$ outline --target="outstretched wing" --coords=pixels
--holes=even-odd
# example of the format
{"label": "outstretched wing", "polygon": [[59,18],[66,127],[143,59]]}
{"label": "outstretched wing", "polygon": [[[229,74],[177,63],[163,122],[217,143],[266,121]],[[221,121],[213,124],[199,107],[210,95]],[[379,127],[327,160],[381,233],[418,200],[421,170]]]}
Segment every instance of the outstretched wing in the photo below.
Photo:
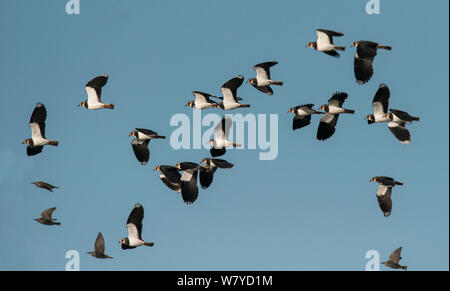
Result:
{"label": "outstretched wing", "polygon": [[381,116],[387,113],[389,102],[390,95],[390,91],[386,84],[381,84],[375,95],[373,99],[372,105],[374,109],[374,115],[377,116]]}
{"label": "outstretched wing", "polygon": [[35,139],[45,138],[45,121],[47,116],[47,112],[45,106],[41,103],[37,103],[35,107],[31,116],[29,124],[31,131],[32,138]]}
{"label": "outstretched wing", "polygon": [[266,79],[270,80],[270,67],[274,66],[275,65],[279,63],[275,61],[269,61],[271,62],[266,62],[255,65],[253,68],[256,72],[257,76],[256,75],[257,79]]}
{"label": "outstretched wing", "polygon": [[127,224],[126,224],[128,231],[128,237],[131,238],[131,237],[141,239],[142,229],[142,223],[144,215],[144,210],[141,204],[137,203],[131,212],[127,220]]}
{"label": "outstretched wing", "polygon": [[348,96],[348,94],[344,92],[335,92],[332,97],[328,100],[328,105],[331,106],[342,107],[343,103],[344,103]]}
{"label": "outstretched wing", "polygon": [[233,78],[228,81],[224,84],[222,85],[221,90],[223,97],[223,101],[226,102],[237,102],[237,90],[242,84],[245,78],[241,75],[238,76]]}

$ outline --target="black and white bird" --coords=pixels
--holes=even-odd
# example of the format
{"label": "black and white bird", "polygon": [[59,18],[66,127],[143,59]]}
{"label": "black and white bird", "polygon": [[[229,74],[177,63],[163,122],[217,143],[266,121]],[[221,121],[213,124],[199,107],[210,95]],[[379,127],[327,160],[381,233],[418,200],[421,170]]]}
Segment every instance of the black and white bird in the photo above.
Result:
{"label": "black and white bird", "polygon": [[227,117],[223,117],[221,121],[215,126],[214,131],[214,139],[209,140],[209,143],[211,146],[210,152],[212,157],[216,157],[224,155],[227,147],[231,147],[235,148],[237,147],[241,147],[241,144],[233,142],[228,139],[229,132],[232,125],[232,119]]}
{"label": "black and white bird", "polygon": [[275,85],[282,86],[284,82],[271,80],[270,73],[270,68],[275,65],[279,63],[275,61],[269,61],[271,62],[266,62],[255,65],[253,68],[256,72],[256,78],[250,78],[247,82],[260,91],[266,94],[271,95],[273,94],[273,91],[270,85]]}
{"label": "black and white bird", "polygon": [[48,183],[40,181],[35,181],[37,182],[32,182],[32,184],[33,184],[37,187],[48,190],[48,191],[53,192],[53,189],[59,189],[59,187],[54,186]]}
{"label": "black and white bird", "polygon": [[108,75],[107,74],[100,76],[98,76],[89,81],[85,86],[85,90],[88,96],[88,100],[81,102],[78,106],[86,108],[90,110],[96,110],[105,108],[110,109],[114,109],[114,104],[107,104],[103,103],[101,99],[102,87],[106,84],[108,79]]}
{"label": "black and white bird", "polygon": [[142,238],[142,223],[144,216],[144,210],[141,204],[137,203],[134,207],[129,216],[127,220],[126,226],[128,231],[128,237],[123,238],[119,241],[123,250],[129,249],[133,249],[140,246],[149,246],[151,247],[155,244],[152,242],[145,242]]}
{"label": "black and white bird", "polygon": [[221,159],[208,158],[204,158],[201,162],[203,164],[203,168],[199,170],[201,171],[199,176],[200,182],[201,187],[204,189],[208,188],[211,184],[213,180],[214,174],[217,169],[217,168],[224,169],[229,169],[233,167],[234,165],[230,163],[225,160]]}
{"label": "black and white bird", "polygon": [[339,117],[339,114],[343,113],[354,114],[355,110],[346,109],[342,108],[343,104],[349,95],[346,93],[341,92],[337,92],[328,100],[328,104],[320,106],[320,109],[326,112],[320,121],[317,133],[317,139],[322,141],[327,139],[331,137],[335,132],[336,125]]}
{"label": "black and white bird", "polygon": [[238,108],[246,108],[251,106],[247,104],[242,104],[238,103],[239,99],[237,96],[237,90],[242,84],[245,78],[241,75],[238,76],[233,78],[228,81],[224,84],[222,85],[221,90],[223,97],[223,102],[217,103],[216,107],[222,109],[226,110],[230,110]]}
{"label": "black and white bird", "polygon": [[406,145],[411,142],[411,136],[409,131],[406,127],[406,124],[410,124],[414,121],[419,121],[420,119],[419,117],[411,116],[406,112],[399,110],[394,109],[390,109],[391,113],[387,113],[385,117],[389,120],[388,127],[393,135],[403,144]]}
{"label": "black and white bird", "polygon": [[308,43],[307,46],[308,47],[318,51],[323,52],[331,56],[336,57],[340,57],[340,54],[336,50],[345,51],[345,47],[341,46],[338,46],[334,45],[333,41],[333,37],[340,37],[344,35],[343,33],[329,30],[321,29],[320,29],[315,30],[315,31],[318,37],[317,41]]}
{"label": "black and white bird", "polygon": [[99,232],[94,245],[94,251],[91,251],[87,252],[87,253],[96,258],[103,259],[111,259],[113,258],[105,254],[105,242],[101,232]]}
{"label": "black and white bird", "polygon": [[181,177],[181,192],[183,200],[186,204],[191,204],[196,201],[199,192],[197,182],[198,171],[203,168],[201,165],[195,163],[189,162],[183,162],[175,165],[180,171],[184,171]]}
{"label": "black and white bird", "polygon": [[194,91],[191,93],[195,96],[195,100],[191,101],[190,101],[185,105],[187,106],[196,109],[198,109],[217,108],[217,102],[214,101],[210,99],[210,97],[219,98],[219,97],[206,93],[198,91]]}
{"label": "black and white bird", "polygon": [[382,212],[385,217],[389,217],[391,213],[392,209],[392,202],[391,198],[392,192],[392,188],[397,185],[403,185],[403,183],[397,181],[392,178],[384,176],[377,176],[372,178],[368,182],[377,182],[379,185],[376,194],[379,205]]}
{"label": "black and white bird", "polygon": [[372,104],[373,110],[374,108],[374,113],[372,114],[367,115],[365,118],[369,124],[384,122],[388,122],[389,121],[387,116],[386,116],[388,109],[389,105],[390,91],[387,85],[383,84],[381,84],[378,89],[373,99]]}
{"label": "black and white bird", "polygon": [[377,49],[393,50],[390,46],[382,45],[374,42],[368,41],[357,41],[352,44],[352,47],[357,47],[357,52],[354,58],[354,71],[357,83],[361,84],[365,84],[372,78],[373,74],[373,63],[374,59],[377,54]]}
{"label": "black and white bird", "polygon": [[407,266],[400,265],[400,260],[402,259],[401,255],[402,247],[400,247],[394,251],[389,257],[388,261],[382,262],[385,266],[394,269],[402,269],[406,271],[407,271]]}
{"label": "black and white bird", "polygon": [[165,136],[160,136],[155,131],[142,128],[136,128],[136,130],[129,133],[129,136],[135,137],[135,139],[131,141],[132,148],[137,160],[142,164],[140,165],[145,165],[148,163],[150,154],[148,147],[149,143],[151,139],[165,139]]}
{"label": "black and white bird", "polygon": [[31,116],[29,124],[31,131],[31,137],[23,141],[23,144],[27,144],[27,155],[30,156],[36,155],[42,152],[43,147],[46,145],[58,146],[59,142],[55,140],[50,140],[45,137],[45,124],[47,113],[45,106],[41,103],[37,103],[35,107]]}
{"label": "black and white bird", "polygon": [[56,209],[56,207],[54,207],[46,210],[41,213],[41,217],[34,220],[44,225],[61,225],[61,223],[56,221],[58,220],[57,219],[53,219],[52,216],[53,213]]}
{"label": "black and white bird", "polygon": [[303,104],[289,109],[288,113],[294,113],[295,115],[293,119],[292,129],[294,130],[302,128],[309,125],[311,122],[311,115],[316,114],[324,114],[324,112],[316,111],[318,110],[313,109],[314,104]]}
{"label": "black and white bird", "polygon": [[163,183],[172,190],[176,192],[181,192],[181,174],[179,173],[179,169],[176,167],[165,165],[158,165],[160,166],[156,166],[154,170],[159,171],[160,173],[160,178]]}

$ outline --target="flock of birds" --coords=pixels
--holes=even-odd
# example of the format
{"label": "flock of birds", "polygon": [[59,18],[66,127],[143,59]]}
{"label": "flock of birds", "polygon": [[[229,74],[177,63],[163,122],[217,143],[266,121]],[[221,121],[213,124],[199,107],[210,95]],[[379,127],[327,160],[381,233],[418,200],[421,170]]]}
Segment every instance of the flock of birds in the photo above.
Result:
{"label": "flock of birds", "polygon": [[[228,147],[240,147],[241,145],[230,140],[228,136],[233,121],[228,117],[224,117],[214,128],[214,138],[209,141],[211,158],[203,158],[200,164],[185,161],[174,165],[159,165],[154,168],[159,174],[161,181],[170,189],[181,194],[183,200],[187,205],[196,201],[199,191],[197,184],[198,177],[203,190],[211,186],[216,169],[230,169],[234,165],[225,160],[216,158],[224,155]],[[334,135],[338,119],[340,114],[354,114],[355,110],[343,108],[343,104],[348,97],[346,92],[335,92],[326,104],[314,109],[314,104],[305,104],[290,108],[289,112],[294,114],[292,129],[297,130],[309,125],[313,114],[322,114],[317,131],[317,139],[321,141],[327,140]],[[372,101],[374,113],[366,116],[368,124],[388,122],[387,126],[395,137],[406,146],[412,140],[406,125],[420,119],[398,109],[388,109],[390,94],[389,88],[381,83]],[[198,109],[216,108],[226,110],[251,107],[249,104],[241,104],[242,98],[237,96],[237,91],[244,81],[244,76],[239,75],[225,82],[220,89],[223,97],[221,97],[198,91],[192,91],[195,100],[187,102],[186,106]],[[357,83],[364,84],[370,80],[373,74],[373,62],[378,49],[391,50],[391,47],[368,41],[358,41],[353,43],[352,47],[356,47],[357,52],[354,58],[354,72]],[[38,155],[46,145],[58,146],[58,141],[47,139],[45,133],[46,107],[41,103],[36,104],[30,120],[31,138],[25,140],[28,156]],[[147,242],[142,239],[142,223],[144,215],[143,205],[137,203],[133,208],[126,222],[128,236],[120,240],[122,249],[131,249],[140,246],[154,246],[153,242]],[[108,81],[108,74],[93,78],[84,86],[88,99],[78,105],[89,110],[114,109],[114,104],[105,104],[101,98],[102,89]],[[131,141],[132,149],[138,162],[144,166],[148,163],[150,155],[148,146],[151,139],[166,139],[151,129],[137,128],[128,135],[135,138]],[[379,184],[376,194],[380,209],[386,218],[391,215],[392,208],[392,187],[404,184],[390,177],[376,176],[369,180]],[[256,78],[251,78],[246,81],[262,93],[270,95],[274,93],[271,85],[283,86],[283,82],[270,79],[270,69],[278,63],[272,61],[258,64],[253,67],[256,72]],[[308,43],[308,47],[334,57],[340,57],[339,51],[345,51],[345,47],[334,45],[333,38],[343,36],[343,33],[321,29],[316,29],[317,41]],[[105,254],[105,244],[102,234],[98,233],[93,251],[87,253],[97,258],[112,258]],[[42,212],[41,217],[34,220],[45,225],[62,225],[52,215],[56,208],[54,207]],[[382,263],[391,268],[407,270],[406,266],[400,265],[401,247],[391,254],[388,261]],[[51,191],[59,187],[41,181],[32,183],[36,186]]]}

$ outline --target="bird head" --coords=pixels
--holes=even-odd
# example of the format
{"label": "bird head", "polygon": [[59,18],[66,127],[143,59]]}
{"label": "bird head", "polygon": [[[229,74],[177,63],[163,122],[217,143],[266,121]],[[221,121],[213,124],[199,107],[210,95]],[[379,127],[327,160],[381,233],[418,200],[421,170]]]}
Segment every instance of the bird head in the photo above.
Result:
{"label": "bird head", "polygon": [[313,42],[309,42],[306,46],[306,47],[313,48],[315,47],[315,43]]}
{"label": "bird head", "polygon": [[176,168],[181,169],[181,164],[179,163],[178,162],[175,166]]}
{"label": "bird head", "polygon": [[21,143],[24,144],[31,145],[32,143],[32,139],[30,138],[25,140]]}
{"label": "bird head", "polygon": [[369,182],[375,182],[378,180],[376,179],[378,178],[374,177],[370,179]]}
{"label": "bird head", "polygon": [[368,114],[370,115],[365,116],[365,118],[368,122],[368,124],[371,124],[375,122],[375,118],[373,114]]}
{"label": "bird head", "polygon": [[256,78],[249,78],[247,81],[247,83],[249,83],[253,85],[257,85],[257,81]]}
{"label": "bird head", "polygon": [[208,142],[209,145],[214,146],[215,146],[215,140],[214,139],[210,139]]}
{"label": "bird head", "polygon": [[390,121],[394,120],[393,119],[393,114],[391,113],[386,113],[384,116]]}
{"label": "bird head", "polygon": [[190,101],[184,106],[193,108],[195,106],[195,102],[194,101]]}
{"label": "bird head", "polygon": [[354,43],[350,46],[352,47],[356,47],[357,48],[359,44],[359,43],[360,42],[357,41],[353,42]]}
{"label": "bird head", "polygon": [[318,108],[321,110],[327,111],[328,109],[328,105],[322,105]]}
{"label": "bird head", "polygon": [[289,109],[288,113],[294,113],[295,111],[295,107],[293,107]]}
{"label": "bird head", "polygon": [[121,239],[120,239],[119,243],[127,245],[129,245],[129,239],[127,238],[123,238]]}
{"label": "bird head", "polygon": [[206,164],[204,165],[208,165],[210,160],[211,159],[205,158],[204,157],[201,161],[201,163]]}
{"label": "bird head", "polygon": [[129,134],[129,136],[136,137],[137,137],[137,131],[131,131]]}
{"label": "bird head", "polygon": [[82,107],[87,108],[87,101],[85,101],[81,102],[78,106],[78,107]]}
{"label": "bird head", "polygon": [[160,171],[160,166],[156,166],[154,169],[154,171]]}

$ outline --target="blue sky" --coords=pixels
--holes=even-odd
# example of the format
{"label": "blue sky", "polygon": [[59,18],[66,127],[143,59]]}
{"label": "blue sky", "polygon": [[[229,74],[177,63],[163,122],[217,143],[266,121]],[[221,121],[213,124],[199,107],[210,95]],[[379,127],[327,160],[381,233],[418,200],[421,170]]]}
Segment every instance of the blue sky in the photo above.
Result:
{"label": "blue sky", "polygon": [[[80,252],[81,270],[364,270],[367,250],[378,250],[383,261],[396,247],[403,246],[403,263],[411,270],[449,270],[449,133],[448,1],[381,1],[381,15],[366,15],[364,1],[215,1],[81,0],[81,15],[66,15],[64,0],[42,1],[8,0],[0,2],[0,62],[1,98],[0,117],[3,133],[0,143],[0,270],[65,270],[65,252],[73,249]],[[197,202],[187,207],[177,193],[170,191],[152,170],[156,165],[190,161],[198,162],[209,155],[207,150],[172,150],[168,139],[150,142],[151,158],[147,166],[140,166],[132,152],[128,133],[136,127],[150,128],[168,137],[175,128],[168,124],[174,113],[192,114],[191,108],[184,107],[194,89],[220,95],[219,86],[235,75],[254,76],[253,65],[270,59],[280,62],[272,71],[272,78],[286,82],[283,87],[276,87],[274,96],[266,96],[245,83],[238,92],[252,106],[232,113],[278,114],[279,155],[274,161],[259,161],[258,150],[231,150],[223,157],[236,166],[230,170],[217,172],[213,185],[200,193]],[[315,140],[318,117],[313,117],[312,125],[295,132],[291,130],[292,115],[286,113],[290,107],[305,103],[324,104],[334,91],[346,91],[349,95],[344,107],[355,109],[356,115],[341,116],[335,136],[325,142]],[[382,81],[391,88],[391,106],[421,117],[420,122],[410,125],[413,141],[407,147],[396,141],[384,124],[367,125],[363,117],[370,112],[373,95]],[[392,52],[381,51],[374,62],[375,75],[367,85],[359,86],[353,77],[353,40],[371,40],[393,46]],[[30,136],[28,124],[31,113],[37,101],[43,102],[48,110],[46,136],[60,141],[58,148],[47,148],[38,156],[28,158],[22,141]],[[126,235],[125,220],[136,202],[142,203],[145,210],[143,238],[155,242],[155,247],[121,251],[118,240]],[[115,111],[88,111],[76,105],[86,99],[84,85],[92,78],[105,72],[111,76],[103,91],[103,99],[116,105]],[[348,48],[338,60],[304,47],[307,43],[316,39],[315,28],[326,28],[344,32],[345,36],[335,42]],[[377,185],[367,181],[375,175],[391,176],[406,184],[393,190],[393,212],[390,218],[383,218],[375,197]],[[100,230],[106,241],[106,252],[115,259],[106,261],[96,260],[88,255]],[[62,222],[62,227],[46,227],[33,221],[44,209],[57,206],[54,216]],[[61,188],[53,193],[34,187],[30,182],[42,179]]]}

